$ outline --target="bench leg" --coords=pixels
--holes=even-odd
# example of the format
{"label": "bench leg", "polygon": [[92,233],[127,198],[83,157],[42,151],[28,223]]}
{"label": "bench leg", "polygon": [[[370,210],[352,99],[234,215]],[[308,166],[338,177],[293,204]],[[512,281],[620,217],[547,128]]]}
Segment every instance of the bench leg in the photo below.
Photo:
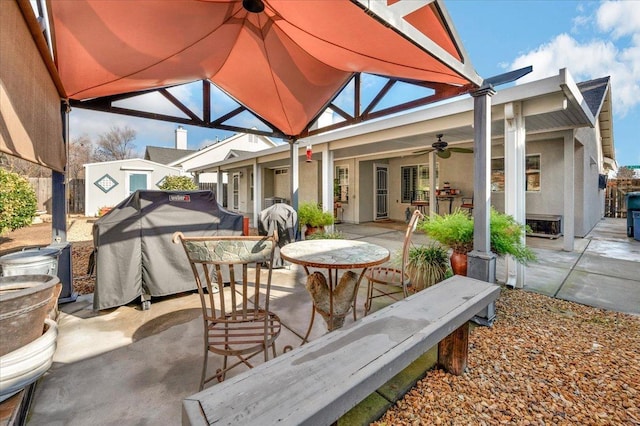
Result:
{"label": "bench leg", "polygon": [[468,347],[468,338],[469,326],[467,322],[445,338],[438,345],[438,366],[450,373],[456,375],[461,375],[464,371],[467,365]]}

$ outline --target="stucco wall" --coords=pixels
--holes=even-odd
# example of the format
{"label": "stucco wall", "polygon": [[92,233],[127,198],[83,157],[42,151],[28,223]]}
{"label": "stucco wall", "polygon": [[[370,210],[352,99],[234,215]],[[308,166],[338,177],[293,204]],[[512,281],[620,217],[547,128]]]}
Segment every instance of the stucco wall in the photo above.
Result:
{"label": "stucco wall", "polygon": [[[298,199],[300,203],[305,202],[320,203],[322,198],[321,195],[322,186],[321,177],[321,168],[322,166],[320,161],[314,161],[310,162],[299,162],[299,180],[298,184],[299,188],[299,195]],[[290,196],[285,197],[290,199]]]}
{"label": "stucco wall", "polygon": [[584,236],[601,220],[604,215],[604,201],[605,191],[598,188],[598,180],[600,171],[598,162],[601,157],[599,154],[599,146],[598,142],[597,129],[581,128],[576,133],[576,138],[584,147],[582,178],[582,185],[583,199],[582,210],[584,213],[582,220],[582,227],[580,230],[576,229],[576,236]]}
{"label": "stucco wall", "polygon": [[[359,218],[359,222],[364,222],[373,221],[375,217],[374,214],[374,199],[375,195],[374,191],[375,187],[373,161],[363,161],[359,163],[359,167],[360,181],[358,198]],[[382,163],[381,161],[377,161],[374,163]]]}
{"label": "stucco wall", "polygon": [[[158,190],[157,183],[161,181],[165,176],[172,175],[180,175],[180,169],[170,167],[140,159],[132,159],[130,160],[96,163],[85,165],[85,177],[86,181],[85,190],[85,216],[95,216],[101,207],[112,207],[116,205],[126,198],[129,194],[127,181],[129,173],[143,173],[148,175],[147,180],[147,189],[152,190]],[[117,183],[107,193],[102,190],[95,183],[107,174]]]}

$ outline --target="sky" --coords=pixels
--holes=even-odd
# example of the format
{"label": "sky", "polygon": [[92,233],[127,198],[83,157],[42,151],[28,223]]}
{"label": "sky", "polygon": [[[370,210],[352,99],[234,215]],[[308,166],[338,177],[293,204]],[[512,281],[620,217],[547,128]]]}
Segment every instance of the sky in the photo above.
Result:
{"label": "sky", "polygon": [[[531,65],[533,72],[519,80],[518,84],[558,74],[559,69],[567,68],[576,82],[610,76],[612,89],[614,142],[618,165],[640,165],[640,57],[640,0],[602,1],[544,0],[445,0],[445,5],[466,50],[478,74],[486,78]],[[71,140],[85,134],[94,140],[114,126],[131,126],[136,132],[137,151],[142,155],[147,145],[173,147],[175,124],[75,109],[70,114],[70,128]],[[188,149],[198,149],[229,136],[229,132],[186,126],[188,132]],[[188,99],[196,105],[199,99],[187,86],[175,90],[183,91],[181,99]],[[139,101],[148,105],[157,103],[152,97]]]}

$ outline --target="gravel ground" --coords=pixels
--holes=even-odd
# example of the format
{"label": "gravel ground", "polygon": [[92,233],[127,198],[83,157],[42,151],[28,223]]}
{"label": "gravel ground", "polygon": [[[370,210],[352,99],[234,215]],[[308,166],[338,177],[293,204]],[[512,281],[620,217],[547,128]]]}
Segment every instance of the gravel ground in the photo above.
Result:
{"label": "gravel ground", "polygon": [[469,366],[462,376],[454,376],[439,370],[433,370],[375,424],[379,426],[444,424],[451,425],[640,425],[640,317],[606,311],[519,290],[504,290],[496,306],[497,320],[492,328],[478,327],[470,335]]}

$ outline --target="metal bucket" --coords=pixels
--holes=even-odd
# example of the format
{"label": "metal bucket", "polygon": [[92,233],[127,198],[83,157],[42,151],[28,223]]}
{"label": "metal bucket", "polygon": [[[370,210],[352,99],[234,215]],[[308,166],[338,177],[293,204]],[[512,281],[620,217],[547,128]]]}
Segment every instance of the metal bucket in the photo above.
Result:
{"label": "metal bucket", "polygon": [[33,341],[42,335],[45,319],[51,310],[55,308],[62,287],[58,277],[46,275],[17,275],[6,277],[0,277],[0,343],[0,356],[7,354]]}
{"label": "metal bucket", "polygon": [[60,254],[60,249],[48,248],[35,248],[33,249],[26,249],[22,251],[9,254],[0,257],[0,276],[31,275],[46,275],[57,276],[58,258]]}

